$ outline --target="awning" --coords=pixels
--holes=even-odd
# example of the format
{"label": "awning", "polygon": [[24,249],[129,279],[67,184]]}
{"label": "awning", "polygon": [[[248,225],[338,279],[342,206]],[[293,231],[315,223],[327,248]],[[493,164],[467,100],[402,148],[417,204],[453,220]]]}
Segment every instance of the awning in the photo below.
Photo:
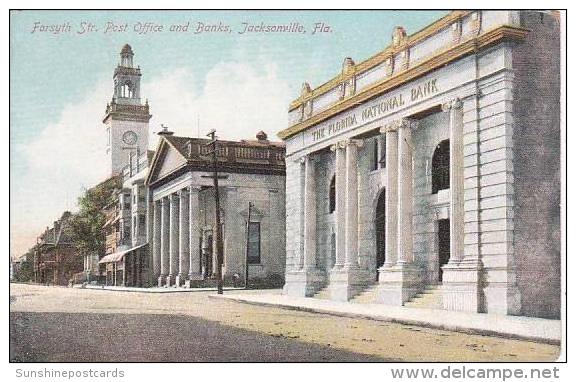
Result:
{"label": "awning", "polygon": [[143,247],[147,245],[147,243],[131,248],[127,250],[121,251],[107,255],[100,260],[99,264],[109,263],[121,261],[126,254],[136,250]]}

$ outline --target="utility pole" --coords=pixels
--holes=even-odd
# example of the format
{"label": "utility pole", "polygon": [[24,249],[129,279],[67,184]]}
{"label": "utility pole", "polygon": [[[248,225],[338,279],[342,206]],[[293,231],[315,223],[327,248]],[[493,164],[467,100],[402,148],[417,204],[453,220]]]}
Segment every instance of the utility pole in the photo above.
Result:
{"label": "utility pole", "polygon": [[246,229],[246,239],[245,260],[245,289],[248,289],[249,264],[248,260],[249,250],[250,226],[252,202],[248,202],[248,211]]}
{"label": "utility pole", "polygon": [[218,294],[223,294],[223,283],[222,274],[223,256],[222,233],[220,217],[220,204],[218,180],[217,144],[216,130],[213,129],[206,135],[212,139],[206,146],[212,146],[211,150],[213,166],[213,180],[215,192],[214,191],[215,199],[215,212],[216,236],[217,240],[215,245],[217,262],[216,273]]}

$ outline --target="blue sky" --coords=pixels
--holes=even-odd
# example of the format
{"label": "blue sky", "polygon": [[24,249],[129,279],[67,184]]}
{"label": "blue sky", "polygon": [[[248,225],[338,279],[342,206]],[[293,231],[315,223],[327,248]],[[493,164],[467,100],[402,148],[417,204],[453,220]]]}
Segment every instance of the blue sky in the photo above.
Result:
{"label": "blue sky", "polygon": [[[339,73],[343,59],[349,55],[358,63],[388,46],[393,26],[402,25],[410,35],[448,12],[442,11],[324,11],[320,12],[308,11],[140,11],[136,12],[68,11],[25,11],[10,13],[10,88],[11,251],[13,256],[19,255],[35,242],[35,237],[67,208],[73,210],[83,188],[91,186],[107,175],[102,163],[105,137],[101,119],[112,92],[112,73],[119,60],[119,50],[125,42],[131,44],[135,53],[134,62],[142,68],[142,97],[149,99],[152,114],[151,133],[158,130],[159,123],[166,123],[179,135],[195,135],[199,118],[201,132],[216,128],[222,138],[249,138],[262,128],[272,137],[286,126],[287,104],[298,95],[302,82],[307,80],[314,88]],[[308,32],[303,34],[238,34],[244,23],[261,24],[301,23]],[[199,21],[207,25],[230,25],[231,33],[192,33]],[[32,32],[35,21],[45,26],[70,23],[70,33]],[[162,32],[142,34],[133,31],[134,24],[147,22],[165,26]],[[332,32],[311,35],[315,22],[330,25]],[[95,24],[99,31],[78,35],[82,22]],[[118,26],[127,24],[127,31],[103,33],[110,21]],[[169,26],[176,24],[183,25],[190,22],[190,32],[169,32]]]}

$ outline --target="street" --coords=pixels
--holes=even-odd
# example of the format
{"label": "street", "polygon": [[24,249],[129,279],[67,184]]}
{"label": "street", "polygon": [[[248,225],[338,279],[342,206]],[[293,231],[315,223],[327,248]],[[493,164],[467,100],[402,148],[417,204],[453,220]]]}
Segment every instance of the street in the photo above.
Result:
{"label": "street", "polygon": [[11,284],[10,299],[10,360],[16,362],[123,362],[136,361],[209,362],[214,361],[237,362],[304,362],[469,361],[551,361],[557,358],[560,350],[558,346],[525,341],[466,334],[370,320],[347,318],[244,304],[207,298],[211,292],[159,293],[124,292]]}

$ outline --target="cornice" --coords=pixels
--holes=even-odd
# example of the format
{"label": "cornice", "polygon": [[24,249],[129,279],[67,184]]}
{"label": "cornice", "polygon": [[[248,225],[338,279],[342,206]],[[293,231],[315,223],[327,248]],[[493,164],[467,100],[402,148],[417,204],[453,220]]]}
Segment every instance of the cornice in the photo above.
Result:
{"label": "cornice", "polygon": [[405,42],[395,47],[391,45],[373,56],[355,65],[345,74],[341,73],[327,82],[321,85],[308,93],[303,95],[291,102],[289,109],[291,111],[295,109],[308,100],[315,98],[333,89],[338,86],[343,82],[360,73],[370,70],[398,53],[410,48],[426,38],[430,37],[453,23],[457,20],[471,13],[470,11],[452,11],[452,12],[426,27],[410,36],[408,36]]}
{"label": "cornice", "polygon": [[340,101],[323,111],[305,120],[279,132],[278,136],[284,140],[307,129],[316,124],[383,93],[387,92],[421,76],[425,75],[454,61],[488,46],[504,41],[522,41],[530,30],[513,26],[504,25],[493,29],[459,44],[446,49],[412,67],[372,85],[361,92]]}

